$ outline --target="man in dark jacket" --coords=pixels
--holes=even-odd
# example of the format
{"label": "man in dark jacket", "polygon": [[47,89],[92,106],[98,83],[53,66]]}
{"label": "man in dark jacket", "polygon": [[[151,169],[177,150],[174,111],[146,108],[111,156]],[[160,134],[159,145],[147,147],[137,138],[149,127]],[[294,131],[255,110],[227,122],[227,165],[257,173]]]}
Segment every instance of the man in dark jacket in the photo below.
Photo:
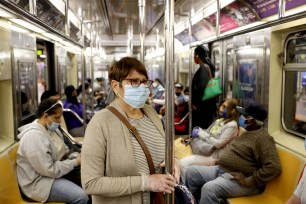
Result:
{"label": "man in dark jacket", "polygon": [[224,198],[260,194],[264,189],[266,184],[273,179],[281,174],[281,165],[273,137],[271,137],[263,127],[263,123],[267,116],[267,112],[263,106],[255,104],[251,104],[243,108],[238,106],[237,111],[242,114],[239,119],[239,125],[245,128],[247,131],[229,145],[229,147],[222,152],[216,166],[191,166],[186,173],[186,183],[190,190],[197,199],[200,200],[200,204],[218,204]]}

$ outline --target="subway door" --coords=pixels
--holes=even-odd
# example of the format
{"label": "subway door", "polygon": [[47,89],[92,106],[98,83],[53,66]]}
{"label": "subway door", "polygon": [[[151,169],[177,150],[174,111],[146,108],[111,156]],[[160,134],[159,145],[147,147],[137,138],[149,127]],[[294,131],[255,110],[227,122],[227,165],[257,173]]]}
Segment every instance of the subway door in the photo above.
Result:
{"label": "subway door", "polygon": [[269,51],[269,29],[267,29],[233,37],[234,45],[234,56],[235,78],[233,92],[233,96],[237,97],[240,101],[243,106],[254,102],[262,104],[268,107],[268,97],[269,91],[267,87],[269,87],[269,56],[266,56]]}
{"label": "subway door", "polygon": [[12,54],[13,70],[14,101],[15,129],[15,134],[18,135],[18,127],[31,122],[35,119],[35,113],[37,106],[37,88],[36,65],[36,39],[30,35],[12,31],[11,34]]}
{"label": "subway door", "polygon": [[[215,77],[219,77],[221,86],[222,84],[223,79],[222,72],[222,54],[221,49],[222,51],[223,42],[221,41],[217,41],[219,42],[214,42],[212,45],[211,58],[213,65],[214,63],[215,69]],[[222,102],[222,96],[221,94],[218,98],[217,96],[217,104],[216,102],[217,107],[219,107]],[[220,109],[216,109],[218,110]]]}

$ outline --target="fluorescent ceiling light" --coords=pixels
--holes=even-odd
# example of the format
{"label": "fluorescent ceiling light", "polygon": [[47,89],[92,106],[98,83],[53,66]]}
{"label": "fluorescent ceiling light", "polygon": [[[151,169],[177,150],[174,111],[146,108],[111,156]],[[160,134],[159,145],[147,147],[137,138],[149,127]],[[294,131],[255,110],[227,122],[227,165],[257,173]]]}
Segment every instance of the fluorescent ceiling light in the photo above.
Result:
{"label": "fluorescent ceiling light", "polygon": [[7,11],[1,8],[0,9],[0,16],[4,18],[14,18],[15,16]]}
{"label": "fluorescent ceiling light", "polygon": [[59,42],[63,40],[61,38],[49,33],[43,33],[41,34],[53,40]]}
{"label": "fluorescent ceiling light", "polygon": [[56,9],[57,7],[57,11],[58,9],[64,16],[65,14],[65,2],[62,0],[49,0],[49,2],[51,2]]}
{"label": "fluorescent ceiling light", "polygon": [[73,25],[75,25],[78,29],[80,25],[80,22],[76,15],[73,13],[71,9],[69,9],[68,13],[69,19]]}
{"label": "fluorescent ceiling light", "polygon": [[28,22],[21,19],[11,19],[9,20],[25,28],[33,31],[37,33],[41,33],[45,32],[44,30],[30,23],[28,23]]}
{"label": "fluorescent ceiling light", "polygon": [[285,16],[288,16],[293,15],[298,13],[302,13],[302,12],[306,11],[306,6],[302,6],[295,8],[288,11],[285,11]]}
{"label": "fluorescent ceiling light", "polygon": [[29,30],[24,29],[18,26],[12,25],[11,24],[11,29],[17,32],[22,33],[29,33]]}

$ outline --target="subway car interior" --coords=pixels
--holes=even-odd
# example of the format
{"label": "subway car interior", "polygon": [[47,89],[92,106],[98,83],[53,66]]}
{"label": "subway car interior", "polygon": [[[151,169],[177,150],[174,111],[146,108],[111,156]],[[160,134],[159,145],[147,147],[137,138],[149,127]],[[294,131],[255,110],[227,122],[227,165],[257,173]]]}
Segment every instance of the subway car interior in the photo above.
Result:
{"label": "subway car interior", "polygon": [[[277,145],[287,150],[306,162],[306,153],[304,142],[306,135],[306,0],[300,0],[146,0],[0,0],[0,154],[6,153],[11,146],[18,141],[18,127],[31,122],[36,118],[35,114],[42,94],[46,90],[56,90],[64,101],[66,87],[72,85],[76,88],[82,85],[80,92],[80,100],[83,105],[83,117],[79,118],[85,125],[96,112],[106,107],[103,100],[99,105],[92,100],[88,102],[84,99],[86,94],[85,83],[94,84],[97,78],[102,78],[106,87],[108,83],[108,70],[115,61],[127,56],[134,57],[144,63],[150,80],[160,79],[165,89],[167,102],[165,112],[169,119],[165,122],[165,127],[169,157],[173,157],[173,142],[175,138],[173,112],[174,83],[180,83],[189,88],[197,66],[194,62],[194,50],[199,44],[208,47],[210,57],[216,69],[214,75],[219,77],[223,93],[218,97],[216,106],[220,106],[223,100],[236,97],[242,107],[254,102],[261,104],[268,110],[268,118],[263,126],[274,139]],[[189,128],[187,135],[191,132]]]}

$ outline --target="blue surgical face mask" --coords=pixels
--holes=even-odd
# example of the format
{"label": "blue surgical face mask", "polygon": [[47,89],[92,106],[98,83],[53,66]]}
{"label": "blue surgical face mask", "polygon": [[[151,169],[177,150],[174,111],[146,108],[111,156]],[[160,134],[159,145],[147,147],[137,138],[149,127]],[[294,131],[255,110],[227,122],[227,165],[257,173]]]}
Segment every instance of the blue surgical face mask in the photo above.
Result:
{"label": "blue surgical face mask", "polygon": [[243,116],[241,115],[239,118],[239,126],[243,127],[241,128],[245,128],[250,124],[246,124],[247,119]]}
{"label": "blue surgical face mask", "polygon": [[228,117],[227,113],[227,109],[226,107],[223,111],[219,110],[219,115],[223,118],[227,118]]}
{"label": "blue surgical face mask", "polygon": [[51,131],[55,131],[57,129],[59,129],[57,128],[61,125],[60,124],[52,121],[50,117],[50,121],[52,122],[51,125],[48,125],[47,123],[47,128]]}
{"label": "blue surgical face mask", "polygon": [[[123,100],[129,105],[134,108],[142,108],[144,105],[149,96],[150,92],[148,87],[147,89],[144,84],[142,84],[138,87],[134,87],[131,85],[125,85],[125,90]],[[121,97],[120,94],[119,96]]]}

